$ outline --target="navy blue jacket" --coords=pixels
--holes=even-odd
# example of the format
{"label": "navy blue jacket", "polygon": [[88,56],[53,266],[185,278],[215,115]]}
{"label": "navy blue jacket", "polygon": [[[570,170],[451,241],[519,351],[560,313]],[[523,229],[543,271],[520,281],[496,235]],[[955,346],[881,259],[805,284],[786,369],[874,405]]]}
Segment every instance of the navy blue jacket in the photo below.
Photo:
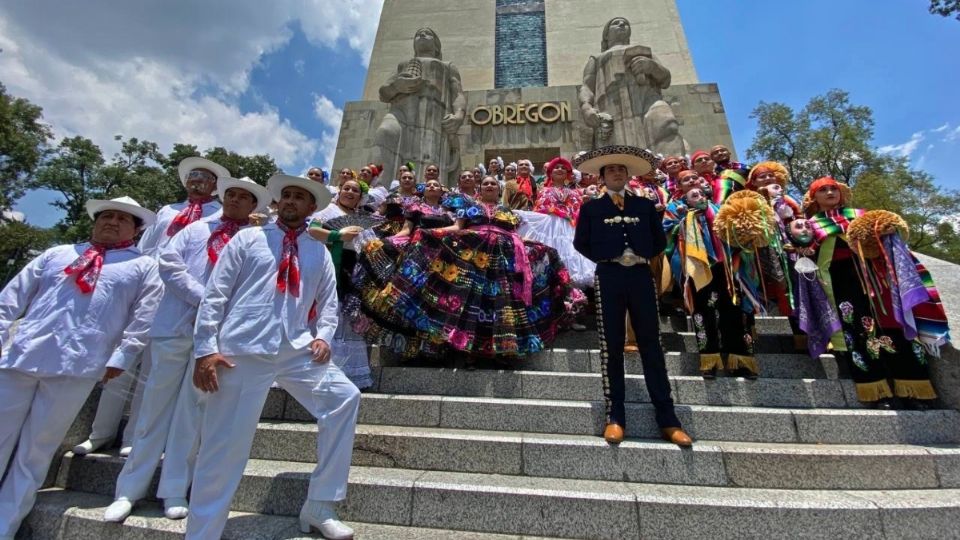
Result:
{"label": "navy blue jacket", "polygon": [[[626,247],[630,247],[635,254],[650,259],[663,252],[666,243],[661,214],[656,211],[654,202],[644,197],[636,196],[627,190],[624,202],[624,211],[619,210],[608,195],[588,201],[581,207],[573,241],[575,249],[589,259],[595,262],[620,257]],[[638,218],[637,222],[628,222],[621,219],[620,223],[610,221],[617,217]]]}

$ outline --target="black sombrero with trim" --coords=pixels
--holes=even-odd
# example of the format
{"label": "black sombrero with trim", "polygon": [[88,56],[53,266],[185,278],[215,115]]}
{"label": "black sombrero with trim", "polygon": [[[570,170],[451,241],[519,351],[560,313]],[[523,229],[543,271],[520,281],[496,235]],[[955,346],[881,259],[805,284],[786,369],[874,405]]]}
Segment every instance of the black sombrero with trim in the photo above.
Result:
{"label": "black sombrero with trim", "polygon": [[575,158],[574,165],[580,171],[596,175],[600,175],[600,169],[607,165],[617,164],[627,166],[629,176],[643,176],[653,169],[657,158],[651,151],[637,147],[622,145],[610,145],[589,151]]}

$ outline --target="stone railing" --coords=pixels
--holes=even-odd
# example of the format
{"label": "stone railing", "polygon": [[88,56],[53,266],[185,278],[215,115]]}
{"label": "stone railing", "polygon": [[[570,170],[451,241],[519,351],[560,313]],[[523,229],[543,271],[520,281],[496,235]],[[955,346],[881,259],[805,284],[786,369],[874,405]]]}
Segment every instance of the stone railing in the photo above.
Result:
{"label": "stone railing", "polygon": [[[939,291],[947,313],[949,324],[955,339],[960,335],[960,265],[918,254],[918,258],[929,270]],[[934,358],[931,362],[931,378],[938,393],[943,406],[955,409],[960,409],[960,352],[953,346],[942,347],[940,358]]]}

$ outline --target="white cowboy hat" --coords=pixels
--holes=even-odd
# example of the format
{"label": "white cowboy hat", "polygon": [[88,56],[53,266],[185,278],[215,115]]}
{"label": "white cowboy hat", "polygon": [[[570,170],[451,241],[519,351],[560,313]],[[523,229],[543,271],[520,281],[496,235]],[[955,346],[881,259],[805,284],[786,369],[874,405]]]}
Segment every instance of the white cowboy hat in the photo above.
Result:
{"label": "white cowboy hat", "polygon": [[130,214],[142,220],[145,227],[152,224],[156,221],[156,214],[144,208],[135,200],[127,196],[123,196],[115,199],[105,200],[91,199],[86,202],[85,207],[91,219],[95,219],[96,215],[107,210],[115,210]]}
{"label": "white cowboy hat", "polygon": [[298,187],[308,191],[314,196],[317,209],[323,209],[328,205],[331,199],[330,192],[324,184],[301,177],[293,176],[282,174],[276,174],[269,179],[267,183],[267,187],[274,201],[280,201],[283,188],[290,186]]}
{"label": "white cowboy hat", "polygon": [[220,177],[217,181],[217,190],[220,201],[224,201],[226,191],[232,188],[239,188],[247,191],[253,195],[257,201],[257,205],[253,213],[264,213],[272,200],[272,196],[266,187],[260,185],[248,177],[244,177],[239,179],[228,177]]}
{"label": "white cowboy hat", "polygon": [[195,169],[205,169],[210,171],[218,178],[231,176],[230,172],[224,167],[210,160],[199,157],[188,157],[181,161],[178,166],[178,174],[182,183],[186,188],[187,177],[190,172]]}
{"label": "white cowboy hat", "polygon": [[600,175],[600,169],[607,165],[617,164],[625,166],[628,170],[628,176],[642,176],[646,174],[653,168],[656,161],[656,156],[648,150],[636,147],[621,145],[612,145],[603,147],[578,155],[574,160],[574,167],[584,172],[596,175]]}

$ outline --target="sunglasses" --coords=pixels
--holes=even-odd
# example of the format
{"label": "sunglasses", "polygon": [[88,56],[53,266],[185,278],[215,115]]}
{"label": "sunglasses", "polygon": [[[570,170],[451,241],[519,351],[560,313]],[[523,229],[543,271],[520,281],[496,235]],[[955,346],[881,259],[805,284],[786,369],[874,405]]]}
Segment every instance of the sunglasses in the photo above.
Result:
{"label": "sunglasses", "polygon": [[208,172],[199,170],[191,170],[187,176],[187,180],[204,180],[215,181],[216,177],[212,174]]}
{"label": "sunglasses", "polygon": [[710,158],[704,157],[699,157],[693,162],[696,163],[702,163],[707,161],[711,159]]}

